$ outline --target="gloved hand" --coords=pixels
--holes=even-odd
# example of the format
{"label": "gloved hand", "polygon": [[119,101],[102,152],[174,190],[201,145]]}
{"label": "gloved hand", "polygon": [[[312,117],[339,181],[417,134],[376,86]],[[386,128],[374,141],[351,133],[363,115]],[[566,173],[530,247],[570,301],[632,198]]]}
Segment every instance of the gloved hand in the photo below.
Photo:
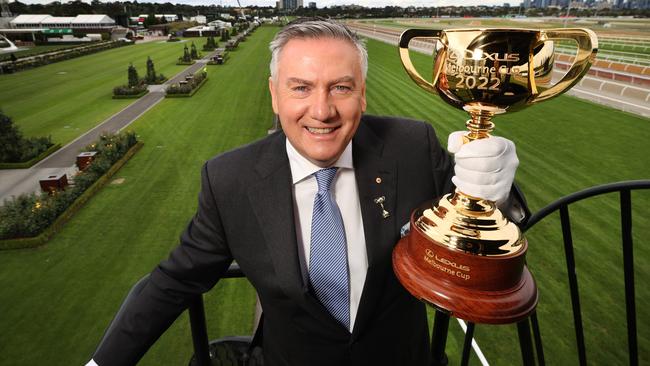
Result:
{"label": "gloved hand", "polygon": [[499,205],[505,202],[508,198],[519,162],[514,143],[507,139],[497,136],[476,140],[463,145],[463,136],[467,131],[457,131],[450,134],[448,142],[448,151],[455,155],[455,174],[452,181],[461,192],[471,196],[494,201]]}

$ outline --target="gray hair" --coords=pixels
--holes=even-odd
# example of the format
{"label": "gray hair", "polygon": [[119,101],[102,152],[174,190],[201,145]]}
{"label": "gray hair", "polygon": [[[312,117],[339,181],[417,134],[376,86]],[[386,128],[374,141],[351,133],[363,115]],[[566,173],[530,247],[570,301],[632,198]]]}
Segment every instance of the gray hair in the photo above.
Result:
{"label": "gray hair", "polygon": [[278,33],[270,43],[269,48],[272,54],[270,65],[270,69],[271,77],[276,81],[277,71],[277,66],[279,55],[285,45],[292,39],[308,39],[329,38],[345,40],[351,43],[357,49],[360,59],[363,78],[366,78],[368,66],[368,57],[364,42],[358,35],[343,24],[329,19],[318,17],[300,18],[289,23]]}

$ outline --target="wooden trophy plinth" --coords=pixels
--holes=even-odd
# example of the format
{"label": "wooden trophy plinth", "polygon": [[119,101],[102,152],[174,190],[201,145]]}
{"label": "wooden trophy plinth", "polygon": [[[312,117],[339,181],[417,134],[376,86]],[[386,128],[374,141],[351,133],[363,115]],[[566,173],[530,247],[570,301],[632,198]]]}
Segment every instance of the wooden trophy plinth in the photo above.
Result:
{"label": "wooden trophy plinth", "polygon": [[[486,250],[479,239],[463,238],[466,242],[462,245],[457,244],[462,240],[452,236],[440,241],[434,239],[429,231],[436,228],[436,223],[429,221],[423,224],[424,211],[429,210],[435,213],[435,217],[444,221],[450,209],[442,206],[453,199],[445,196],[436,207],[429,202],[413,212],[410,223],[411,227],[410,233],[399,241],[393,252],[393,268],[402,285],[415,297],[458,318],[474,323],[505,324],[517,322],[525,318],[533,312],[538,300],[537,289],[533,278],[525,265],[526,241],[521,235],[508,250]],[[453,230],[464,231],[457,226],[451,225]],[[497,245],[508,241],[495,240]],[[479,254],[487,252],[492,254]]]}

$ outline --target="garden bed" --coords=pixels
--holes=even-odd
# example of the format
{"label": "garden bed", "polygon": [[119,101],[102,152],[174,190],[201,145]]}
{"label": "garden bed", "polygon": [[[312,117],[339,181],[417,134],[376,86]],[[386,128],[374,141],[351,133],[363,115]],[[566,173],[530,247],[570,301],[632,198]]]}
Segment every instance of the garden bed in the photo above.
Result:
{"label": "garden bed", "polygon": [[[46,193],[19,196],[12,201],[7,201],[4,206],[0,207],[0,232],[5,238],[0,241],[0,250],[9,249],[32,248],[42,245],[52,238],[79,209],[105,185],[109,182],[112,176],[144,145],[136,140],[134,133],[120,135],[125,139],[123,143],[132,144],[101,176],[94,178],[91,167],[99,161],[92,162],[89,168],[75,177],[75,186],[49,197]],[[102,153],[108,155],[117,153],[119,142],[114,141],[112,137],[103,136],[100,140],[104,146],[114,150],[106,150]],[[27,230],[36,231],[33,236],[17,234],[9,235],[6,234],[16,227],[11,227],[12,224],[27,227]],[[34,227],[39,225],[39,220],[51,222],[45,227]],[[103,170],[102,165],[96,165],[95,171]],[[82,185],[89,183],[92,179],[96,179],[83,189]],[[16,221],[23,221],[31,220],[29,224]],[[106,156],[104,164],[111,158]]]}
{"label": "garden bed", "polygon": [[150,92],[148,91],[150,90],[146,89],[145,90],[137,94],[129,95],[113,95],[112,98],[115,99],[136,99],[141,97]]}
{"label": "garden bed", "polygon": [[204,70],[198,72],[193,75],[192,79],[187,80],[187,84],[173,84],[168,87],[165,97],[168,98],[177,98],[190,97],[195,94],[198,90],[207,80],[207,72]]}

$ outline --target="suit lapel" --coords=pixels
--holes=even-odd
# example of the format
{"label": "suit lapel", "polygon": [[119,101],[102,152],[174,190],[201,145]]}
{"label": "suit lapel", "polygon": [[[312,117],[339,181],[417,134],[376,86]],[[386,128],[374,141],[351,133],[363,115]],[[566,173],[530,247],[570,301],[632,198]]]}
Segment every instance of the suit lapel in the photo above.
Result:
{"label": "suit lapel", "polygon": [[289,296],[298,296],[303,286],[297,249],[297,243],[295,235],[291,175],[289,163],[284,145],[285,141],[284,135],[280,133],[272,138],[261,153],[255,169],[259,177],[259,181],[248,189],[248,196],[266,243],[281,286]]}
{"label": "suit lapel", "polygon": [[[383,142],[366,127],[362,122],[353,141],[353,156],[365,236],[368,259],[368,269],[363,291],[354,326],[352,337],[356,338],[366,326],[374,311],[379,298],[382,294],[383,285],[387,272],[386,268],[390,268],[392,250],[395,244],[395,217],[397,166],[395,161],[391,158],[383,156]],[[391,215],[387,218],[382,217],[382,207],[374,200],[380,197],[384,197],[384,209]]]}
{"label": "suit lapel", "polygon": [[250,202],[264,237],[279,283],[284,292],[295,301],[298,305],[326,324],[331,323],[331,317],[325,308],[310,294],[308,286],[303,280],[295,231],[294,206],[292,194],[292,186],[291,171],[286,151],[284,134],[280,133],[274,137],[260,154],[260,158],[255,168],[260,180],[249,188],[248,193]]}

